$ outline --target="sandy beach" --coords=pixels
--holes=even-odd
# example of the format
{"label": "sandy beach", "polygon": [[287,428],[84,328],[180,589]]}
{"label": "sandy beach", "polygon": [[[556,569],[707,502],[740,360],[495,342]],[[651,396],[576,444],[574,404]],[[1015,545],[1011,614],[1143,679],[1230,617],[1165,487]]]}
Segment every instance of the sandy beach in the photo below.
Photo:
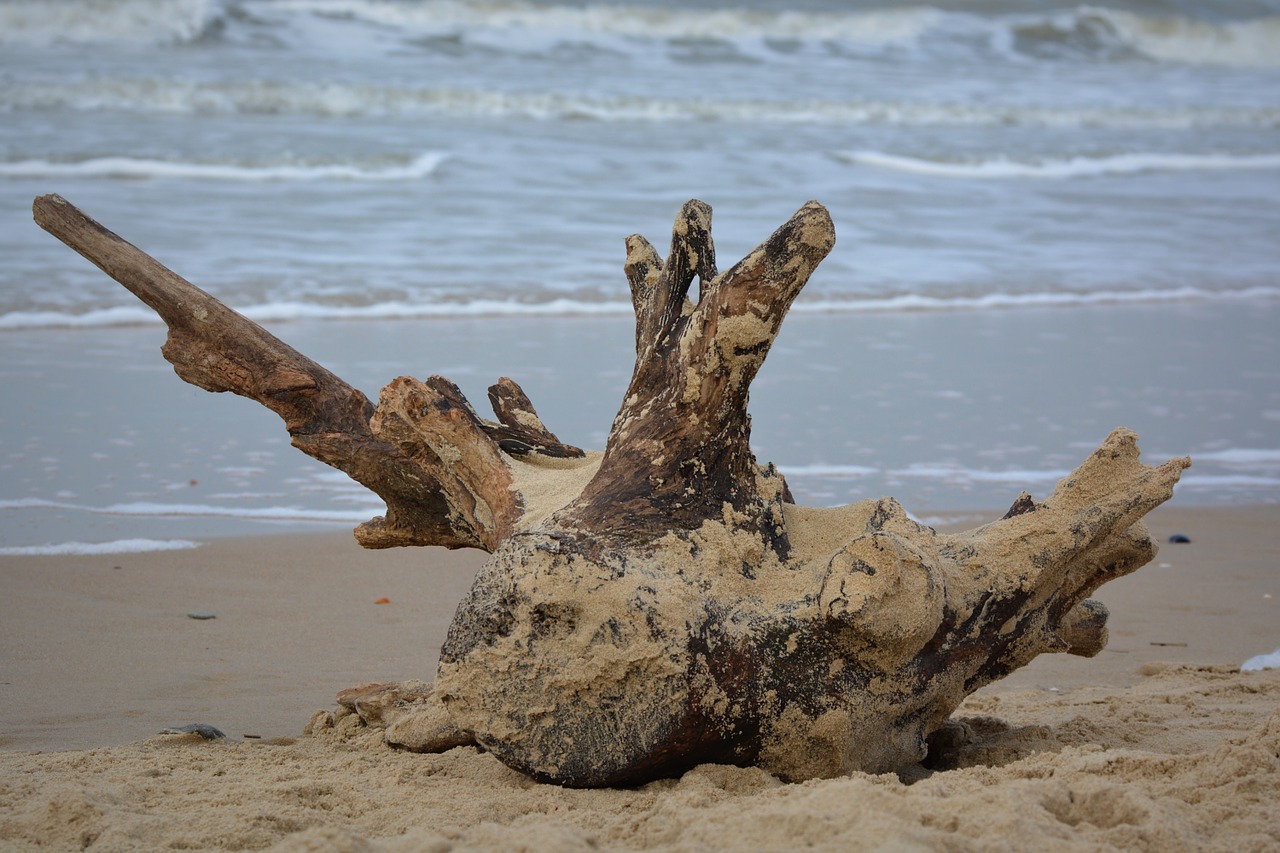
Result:
{"label": "sandy beach", "polygon": [[[728,0],[292,0],[0,0],[0,721],[0,851],[485,851],[1280,851],[1280,670],[1241,665],[1280,648],[1280,1],[913,4]],[[151,309],[34,222],[32,200],[54,192],[373,400],[398,376],[450,378],[486,418],[487,389],[502,376],[517,380],[558,442],[602,449],[629,390],[637,355],[635,233],[680,262],[703,226],[676,215],[687,198],[713,206],[719,268],[748,270],[746,313],[704,315],[730,347],[705,351],[703,384],[684,371],[683,400],[751,383],[751,425],[715,434],[782,473],[799,505],[828,508],[891,494],[917,521],[951,532],[997,520],[1023,490],[1041,500],[1120,424],[1140,435],[1144,462],[1194,458],[1172,499],[1146,517],[1160,555],[1095,594],[1110,608],[1109,644],[1092,659],[1051,654],[966,698],[923,765],[789,785],[761,768],[709,765],[635,788],[575,790],[533,782],[471,745],[432,755],[399,750],[335,698],[355,685],[434,679],[444,636],[485,555],[436,549],[361,550],[349,528],[394,507],[347,475],[297,451],[277,416],[253,400],[201,391],[244,384],[179,379],[159,351],[166,333]],[[544,745],[531,718],[558,724],[619,703],[587,701],[603,658],[593,649],[547,666],[564,699],[488,685],[506,658],[441,673],[452,700],[506,705],[521,721],[489,746]],[[827,208],[837,231],[794,229],[803,263],[765,263],[793,277],[819,247],[826,259],[799,295],[763,369],[756,267],[734,265],[811,198]],[[867,714],[813,743],[776,739],[775,757],[837,755],[878,743],[869,727],[900,712],[922,728],[938,722],[867,680]],[[989,637],[1010,637],[1018,622],[976,595],[960,625],[991,625],[945,667],[931,650],[903,676],[936,675],[961,691]],[[898,606],[865,609],[885,630],[856,636],[879,659],[934,601],[927,587],[899,586]],[[765,697],[823,676],[810,645],[797,640]],[[1019,521],[998,561],[965,561],[979,579],[1038,541]],[[277,402],[312,387],[273,361],[262,392]],[[596,626],[646,611],[590,588]],[[745,731],[700,715],[679,746]],[[648,466],[654,496],[680,486],[641,454],[620,473]],[[663,462],[706,468],[704,456],[661,440]],[[593,760],[628,741],[573,733],[567,751],[593,743]],[[1072,572],[1124,566],[1130,542]],[[212,331],[207,306],[182,298],[181,315]],[[680,655],[691,619],[659,613],[670,626]],[[646,668],[629,697],[660,695]],[[649,577],[685,579],[664,555]],[[304,443],[334,437],[307,418]],[[1076,538],[1094,527],[1088,512],[1069,523]],[[1138,506],[1134,490],[1118,487],[1116,505]],[[825,677],[852,679],[839,658]]]}
{"label": "sandy beach", "polygon": [[[260,849],[296,850],[663,849],[1013,850],[1267,850],[1280,845],[1280,671],[1239,672],[1241,661],[1280,647],[1280,580],[1275,567],[1280,507],[1161,507],[1148,518],[1157,542],[1182,533],[1190,544],[1164,544],[1152,565],[1099,591],[1112,613],[1110,645],[1094,660],[1051,655],[970,698],[960,710],[979,739],[939,759],[949,768],[786,785],[760,770],[711,765],[633,790],[576,791],[535,784],[470,746],[431,756],[393,750],[354,717],[334,713],[336,691],[364,682],[431,677],[445,627],[483,554],[436,549],[365,552],[344,533],[209,539],[193,550],[95,556],[0,557],[3,720],[0,731],[0,846],[7,850]],[[222,741],[157,732],[190,723],[209,723],[228,734]],[[994,515],[953,516],[950,528],[970,528]]]}

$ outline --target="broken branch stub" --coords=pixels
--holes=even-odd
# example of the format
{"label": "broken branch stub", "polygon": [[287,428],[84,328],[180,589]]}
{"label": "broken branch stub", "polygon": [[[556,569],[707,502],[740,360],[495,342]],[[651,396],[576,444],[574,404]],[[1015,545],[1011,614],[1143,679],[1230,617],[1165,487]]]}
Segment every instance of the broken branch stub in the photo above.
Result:
{"label": "broken branch stub", "polygon": [[389,741],[426,751],[476,741],[508,765],[539,779],[576,786],[637,783],[709,761],[759,765],[788,780],[893,770],[923,759],[928,743],[965,696],[1049,651],[1092,656],[1106,643],[1106,608],[1087,597],[1102,583],[1138,569],[1156,553],[1140,519],[1169,496],[1188,458],[1150,467],[1140,462],[1134,433],[1119,428],[1042,502],[1021,494],[1003,518],[966,533],[942,535],[911,520],[892,498],[824,509],[795,506],[776,468],[757,464],[749,445],[748,390],[794,298],[835,241],[827,210],[812,201],[747,256],[722,274],[716,267],[709,205],[691,200],[678,214],[666,260],[639,235],[628,238],[625,266],[636,315],[636,367],[602,454],[583,454],[548,431],[519,387],[505,378],[489,390],[497,423],[480,418],[453,384],[441,378],[393,380],[373,407],[363,395],[53,196],[36,200],[36,220],[142,297],[171,327],[164,353],[188,382],[247,395],[280,413],[299,448],[345,471],[387,499],[388,513],[356,531],[366,547],[425,543],[493,551],[455,613],[433,688],[377,685],[374,697],[348,703],[372,725],[386,725]]}
{"label": "broken branch stub", "polygon": [[[689,530],[732,511],[737,527],[762,532],[774,549],[785,552],[785,534],[778,511],[784,486],[774,470],[761,471],[749,446],[748,388],[775,338],[792,300],[835,243],[834,229],[826,209],[814,201],[805,206],[764,243],[725,273],[716,274],[709,205],[691,200],[677,216],[669,258],[661,264],[649,243],[639,236],[630,237],[627,266],[637,318],[637,356],[633,376],[611,431],[599,471],[577,500],[558,518],[564,527],[638,543],[672,530]],[[686,296],[695,275],[700,277],[700,298],[695,306]]]}

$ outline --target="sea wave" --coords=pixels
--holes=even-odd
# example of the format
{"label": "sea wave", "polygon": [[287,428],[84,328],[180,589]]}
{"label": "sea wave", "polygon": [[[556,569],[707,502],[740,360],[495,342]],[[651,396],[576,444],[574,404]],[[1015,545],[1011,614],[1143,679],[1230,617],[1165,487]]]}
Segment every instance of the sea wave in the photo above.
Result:
{"label": "sea wave", "polygon": [[145,502],[116,503],[103,506],[93,506],[36,498],[0,499],[0,509],[60,509],[97,514],[142,517],[181,517],[186,516],[232,518],[249,520],[330,523],[360,523],[369,520],[369,511],[345,511],[279,506],[257,507],[237,507],[202,504],[189,504]]}
{"label": "sea wave", "polygon": [[[464,302],[420,303],[390,302],[367,305],[337,305],[297,302],[285,302],[239,307],[238,312],[257,322],[281,322],[297,320],[393,320],[485,316],[570,316],[630,314],[633,309],[629,302],[591,302],[569,299],[554,299],[543,302],[489,299]],[[158,324],[160,320],[154,312],[142,306],[115,306],[79,312],[46,310],[42,311],[16,311],[0,314],[0,330],[70,327],[102,327]]]}
{"label": "sea wave", "polygon": [[810,477],[836,479],[851,479],[872,476],[880,473],[880,469],[874,467],[846,464],[811,463],[803,465],[779,465],[778,467],[784,476],[801,478]]}
{"label": "sea wave", "polygon": [[509,36],[503,43],[521,45],[509,37],[515,32],[540,32],[575,41],[608,36],[651,40],[790,41],[897,47],[931,41],[967,43],[975,34],[1022,54],[1065,48],[1090,58],[1107,58],[1127,50],[1149,60],[1172,63],[1264,67],[1280,64],[1274,45],[1280,42],[1280,15],[1230,20],[1195,19],[1166,9],[1150,13],[1093,5],[1025,12],[992,13],[978,5],[948,4],[947,11],[925,4],[880,9],[784,11],[732,5],[716,8],[589,3],[580,5],[531,3],[518,0],[425,0],[411,4],[381,0],[276,0],[247,4],[264,12],[325,16],[417,33],[455,33],[480,30],[501,31]]}
{"label": "sea wave", "polygon": [[1016,469],[997,471],[970,468],[948,463],[917,463],[903,468],[887,469],[851,464],[816,463],[792,465],[779,463],[777,467],[782,474],[796,483],[802,484],[809,479],[838,480],[859,479],[881,475],[939,481],[956,484],[1055,483],[1070,472],[1061,469],[1038,470]]}
{"label": "sea wave", "polygon": [[[868,314],[877,313],[971,311],[1058,307],[1065,308],[1115,304],[1155,304],[1228,300],[1280,300],[1280,287],[1259,286],[1232,290],[1212,290],[1189,287],[1161,290],[1070,292],[994,293],[947,296],[904,294],[884,296],[800,296],[790,311],[797,314]],[[536,301],[493,299],[440,302],[409,302],[395,301],[361,305],[284,302],[232,307],[255,322],[284,322],[300,320],[404,320],[490,316],[529,317],[630,315],[633,309],[629,301],[603,299],[594,301],[562,297]],[[141,305],[122,305],[82,310],[18,310],[0,314],[0,330],[155,325],[161,322],[155,313]]]}
{"label": "sea wave", "polygon": [[1076,307],[1111,304],[1150,304],[1207,301],[1226,299],[1280,299],[1280,287],[1259,286],[1232,290],[1210,290],[1192,287],[1168,289],[1140,289],[1129,291],[1117,291],[994,293],[950,296],[937,296],[921,294],[904,294],[881,297],[851,297],[843,299],[801,297],[792,308],[792,312],[829,313],[871,313],[909,311],[929,311],[933,312],[1055,307]]}
{"label": "sea wave", "polygon": [[717,8],[586,3],[582,5],[537,4],[515,0],[423,0],[411,4],[381,0],[272,0],[245,4],[264,13],[292,12],[353,20],[420,32],[454,31],[464,28],[507,30],[542,30],[564,35],[606,34],[654,39],[712,39],[809,38],[889,45],[915,39],[938,24],[944,14],[926,5],[847,12],[776,11],[729,6]]}
{"label": "sea wave", "polygon": [[1280,53],[1275,48],[1280,42],[1280,17],[1274,16],[1240,21],[1212,22],[1176,16],[1145,16],[1129,11],[1102,7],[1084,6],[1074,11],[1073,31],[1088,27],[1099,28],[1149,59],[1165,62],[1248,67],[1275,67],[1280,65]]}
{"label": "sea wave", "polygon": [[[1248,8],[1225,20],[1190,17],[1177,8],[1141,11],[1093,5],[1025,11],[1016,5],[1003,11],[984,3],[948,4],[945,10],[926,3],[884,8],[781,10],[735,4],[706,8],[617,3],[538,3],[522,0],[187,0],[0,0],[0,45],[149,45],[186,44],[213,34],[250,30],[255,44],[277,44],[283,51],[311,37],[329,43],[346,28],[363,27],[410,42],[427,37],[475,36],[484,49],[524,52],[568,42],[597,44],[606,49],[629,49],[628,41],[646,50],[654,42],[725,41],[787,46],[771,53],[785,58],[794,43],[896,49],[941,44],[947,52],[984,43],[1023,56],[1077,54],[1087,60],[1125,58],[1130,54],[1155,62],[1273,68],[1280,63],[1280,15],[1260,16]],[[339,28],[310,26],[318,18]]]}
{"label": "sea wave", "polygon": [[1218,489],[1227,488],[1257,488],[1274,489],[1280,486],[1280,477],[1240,474],[1218,475],[1194,474],[1186,474],[1179,480],[1178,487],[1187,489],[1208,488]]}
{"label": "sea wave", "polygon": [[738,122],[788,124],[913,126],[1011,126],[1117,129],[1280,128],[1280,107],[1236,107],[1182,106],[1159,108],[1068,107],[1008,104],[859,99],[850,100],[678,99],[630,95],[613,97],[561,92],[514,92],[443,87],[428,88],[323,82],[232,81],[208,83],[146,78],[140,79],[104,79],[72,83],[0,81],[0,112],[70,110],[85,112],[112,111],[175,115],[298,114],[332,118],[432,117],[509,118],[611,122]]}
{"label": "sea wave", "polygon": [[1021,55],[1064,46],[1089,58],[1106,58],[1124,49],[1162,63],[1230,65],[1237,67],[1275,67],[1280,61],[1274,47],[1280,39],[1280,17],[1222,20],[1196,19],[1170,13],[1142,14],[1129,10],[1087,5],[1047,12],[993,14],[953,5],[947,11],[923,4],[893,8],[802,12],[728,6],[694,9],[679,6],[594,4],[570,5],[521,3],[517,0],[426,0],[414,4],[390,3],[386,0],[275,0],[270,9],[354,20],[418,32],[503,31],[539,31],[576,41],[602,35],[673,41],[702,40],[731,41],[793,41],[866,46],[916,45],[925,40],[962,41],[983,32],[993,44],[1010,46]]}
{"label": "sea wave", "polygon": [[0,178],[94,177],[140,179],[166,179],[171,178],[242,182],[280,182],[330,180],[365,181],[407,181],[423,179],[433,173],[448,155],[441,152],[425,152],[400,165],[381,165],[342,163],[293,164],[249,164],[183,162],[125,157],[101,157],[72,162],[59,162],[44,160],[25,160],[13,162],[0,162]]}
{"label": "sea wave", "polygon": [[1005,157],[964,161],[919,158],[871,150],[856,150],[832,154],[835,158],[848,163],[941,177],[973,179],[997,179],[1020,178],[1062,179],[1160,171],[1174,171],[1271,170],[1280,169],[1280,153],[1256,154],[1186,154],[1155,152],[1137,152],[1094,157],[1082,156],[1036,160],[1018,160]]}
{"label": "sea wave", "polygon": [[1254,656],[1243,662],[1240,668],[1242,672],[1259,671],[1270,669],[1280,669],[1280,648],[1270,653]]}
{"label": "sea wave", "polygon": [[0,45],[103,44],[145,45],[178,44],[196,41],[218,21],[219,8],[207,0],[58,0],[51,2],[36,0],[6,0],[0,3]]}
{"label": "sea wave", "polygon": [[1210,461],[1220,463],[1227,466],[1241,466],[1248,467],[1280,465],[1280,449],[1254,448],[1232,448],[1224,450],[1199,452],[1193,453],[1193,458],[1197,463]]}
{"label": "sea wave", "polygon": [[965,468],[957,465],[945,463],[918,463],[888,472],[893,476],[942,481],[951,484],[979,483],[1006,484],[1054,483],[1068,475],[1070,471],[1057,469],[1039,470],[1016,469],[997,471]]}
{"label": "sea wave", "polygon": [[162,540],[135,538],[94,543],[74,541],[41,545],[0,547],[0,556],[89,556],[193,549],[199,547],[200,543],[186,539]]}

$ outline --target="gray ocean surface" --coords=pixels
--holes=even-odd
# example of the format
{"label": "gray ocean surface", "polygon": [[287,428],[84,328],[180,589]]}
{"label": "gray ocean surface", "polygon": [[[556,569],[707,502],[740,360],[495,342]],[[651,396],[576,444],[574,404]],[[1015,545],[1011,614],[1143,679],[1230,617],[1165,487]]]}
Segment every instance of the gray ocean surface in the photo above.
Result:
{"label": "gray ocean surface", "polygon": [[1024,487],[1041,496],[1117,424],[1138,429],[1147,456],[1193,455],[1178,502],[1233,505],[1280,498],[1280,0],[1127,0],[1092,6],[989,0],[914,5],[836,2],[524,2],[509,0],[0,0],[0,550],[158,547],[187,537],[357,522],[381,510],[367,491],[291,449],[275,416],[241,399],[210,395],[179,383],[157,352],[164,330],[132,296],[30,222],[32,197],[54,191],[372,395],[396,374],[446,374],[478,402],[498,374],[517,378],[561,438],[599,448],[630,373],[630,305],[621,266],[624,236],[639,231],[662,248],[677,208],[691,196],[712,203],[721,266],[746,253],[810,197],[832,210],[839,243],[801,295],[751,396],[757,456],[780,465],[802,503],[833,504],[891,493],[915,513],[1006,506]]}

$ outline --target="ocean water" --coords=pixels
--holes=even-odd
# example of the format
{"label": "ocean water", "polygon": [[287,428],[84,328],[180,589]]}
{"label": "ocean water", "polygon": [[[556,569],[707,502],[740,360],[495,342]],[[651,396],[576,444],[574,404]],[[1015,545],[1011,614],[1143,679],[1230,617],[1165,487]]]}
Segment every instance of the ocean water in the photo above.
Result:
{"label": "ocean water", "polygon": [[153,540],[310,523],[356,523],[379,509],[357,486],[291,450],[270,413],[180,385],[155,351],[163,331],[133,297],[31,223],[30,199],[53,191],[371,393],[399,372],[457,378],[474,399],[500,373],[523,381],[553,430],[599,447],[629,372],[629,299],[621,268],[624,236],[638,231],[663,246],[673,213],[691,196],[712,203],[721,266],[744,254],[811,197],[832,210],[839,243],[803,292],[752,397],[758,455],[781,464],[801,500],[823,504],[893,493],[910,508],[1004,507],[1022,487],[1043,493],[1114,425],[1138,428],[1151,455],[1191,453],[1196,461],[1178,500],[1230,505],[1280,499],[1280,0],[1125,0],[1096,5],[980,0],[915,5],[827,0],[721,2],[453,0],[0,0],[0,373],[7,402],[0,414],[0,549]]}

